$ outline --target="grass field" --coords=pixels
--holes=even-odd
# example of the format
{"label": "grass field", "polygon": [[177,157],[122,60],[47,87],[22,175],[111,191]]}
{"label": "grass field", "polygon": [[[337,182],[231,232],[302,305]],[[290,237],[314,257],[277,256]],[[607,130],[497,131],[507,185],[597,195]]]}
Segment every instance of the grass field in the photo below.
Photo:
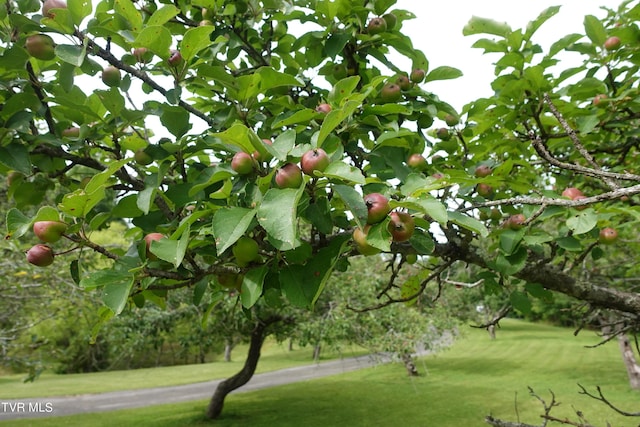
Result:
{"label": "grass field", "polygon": [[[553,391],[561,405],[550,413],[560,418],[571,417],[575,420],[575,410],[580,410],[592,425],[605,427],[608,420],[614,427],[637,426],[639,420],[617,416],[603,405],[578,393],[577,382],[592,389],[599,384],[611,400],[629,411],[640,411],[640,394],[629,390],[625,373],[616,342],[590,350],[583,346],[597,343],[597,337],[585,331],[575,338],[571,330],[508,320],[498,332],[498,340],[490,341],[485,331],[468,330],[464,337],[450,349],[438,355],[424,358],[419,364],[423,375],[417,378],[407,378],[401,365],[387,365],[336,376],[247,393],[234,394],[228,397],[223,418],[212,424],[216,426],[287,427],[353,426],[452,427],[485,426],[484,417],[489,414],[499,418],[540,425],[542,409],[539,403],[528,394],[528,385],[546,399],[550,399],[549,389]],[[35,420],[12,421],[1,425],[22,426],[153,426],[168,427],[213,425],[202,417],[206,401],[187,403],[97,414]]]}
{"label": "grass field", "polygon": [[[239,345],[233,350],[232,362],[224,362],[141,369],[126,371],[115,371],[81,374],[58,375],[51,373],[44,373],[34,383],[23,383],[24,374],[0,376],[0,399],[58,396],[82,394],[186,384],[225,378],[240,370],[247,352],[247,345]],[[261,359],[257,369],[257,373],[270,371],[313,363],[312,356],[312,349],[295,347],[293,351],[289,351],[286,345],[267,340],[263,346]],[[344,348],[340,354],[328,351],[321,353],[321,361],[338,358],[366,354],[366,350],[355,347]]]}

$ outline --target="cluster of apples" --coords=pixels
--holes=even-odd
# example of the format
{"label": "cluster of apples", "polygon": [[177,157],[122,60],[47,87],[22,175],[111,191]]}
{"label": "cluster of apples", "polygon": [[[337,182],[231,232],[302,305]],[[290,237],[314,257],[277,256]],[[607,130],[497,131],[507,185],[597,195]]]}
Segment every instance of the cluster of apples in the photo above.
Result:
{"label": "cluster of apples", "polygon": [[[605,227],[600,230],[598,238],[599,243],[604,244],[612,244],[616,242],[618,238],[618,234],[617,230],[611,227]],[[581,200],[587,198],[581,190],[575,187],[566,187],[561,194],[561,195],[572,200]],[[581,206],[577,206],[576,209],[581,210],[585,209],[588,206],[585,205]]]}
{"label": "cluster of apples", "polygon": [[367,241],[367,236],[372,225],[380,223],[388,216],[390,220],[388,225],[388,229],[394,242],[403,242],[409,240],[415,231],[415,222],[412,216],[406,212],[398,211],[391,212],[391,209],[388,198],[379,193],[370,193],[364,196],[364,202],[367,208],[367,225],[362,229],[358,226],[353,233],[353,238],[356,244],[356,248],[362,255],[373,255],[379,253],[379,249],[371,245]]}
{"label": "cluster of apples", "polygon": [[[34,34],[27,37],[25,41],[25,48],[31,57],[42,60],[51,60],[55,58],[55,44],[52,38],[45,34]],[[42,7],[42,13],[43,17],[51,18],[55,18],[55,9],[66,9],[68,4],[63,0],[45,0]]]}
{"label": "cluster of apples", "polygon": [[[300,165],[290,162],[286,163],[277,169],[275,176],[275,183],[278,188],[299,188],[303,181],[303,173],[313,177],[315,171],[323,172],[328,166],[330,162],[330,158],[324,149],[320,148],[315,148],[307,151],[303,154],[300,160]],[[235,153],[231,161],[231,168],[240,175],[248,175],[254,173],[258,167],[258,162],[271,160],[256,151],[251,154],[243,151]],[[271,145],[272,141],[268,139],[262,139],[265,144]]]}
{"label": "cluster of apples", "polygon": [[34,233],[42,243],[37,244],[30,248],[26,253],[27,260],[30,264],[41,267],[45,267],[50,265],[53,263],[55,255],[51,247],[45,243],[54,243],[61,239],[68,227],[64,222],[47,220],[45,221],[36,221],[33,225],[33,231]]}
{"label": "cluster of apples", "polygon": [[416,67],[409,75],[403,74],[398,75],[395,80],[386,82],[380,92],[380,99],[385,103],[393,103],[401,100],[404,92],[411,90],[415,84],[418,84],[424,81],[425,77],[425,70]]}

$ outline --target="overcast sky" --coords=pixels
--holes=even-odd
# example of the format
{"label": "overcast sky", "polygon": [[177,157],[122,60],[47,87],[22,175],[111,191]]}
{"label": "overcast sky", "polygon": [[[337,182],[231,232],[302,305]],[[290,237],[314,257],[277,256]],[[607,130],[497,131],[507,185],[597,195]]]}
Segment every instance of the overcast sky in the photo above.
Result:
{"label": "overcast sky", "polygon": [[514,29],[523,28],[549,6],[561,5],[560,12],[539,29],[533,38],[534,42],[546,47],[563,36],[574,32],[584,33],[583,17],[590,14],[601,18],[607,15],[599,6],[605,5],[610,8],[617,8],[619,0],[457,0],[432,1],[399,0],[394,8],[409,10],[418,17],[414,20],[404,22],[402,31],[411,37],[415,47],[423,51],[430,62],[431,69],[443,65],[453,66],[463,71],[464,76],[455,80],[439,83],[430,83],[423,88],[435,93],[458,109],[471,100],[491,94],[490,84],[493,79],[493,63],[497,58],[496,54],[482,55],[482,50],[470,48],[477,37],[464,37],[461,31],[472,16],[477,16],[506,22]]}

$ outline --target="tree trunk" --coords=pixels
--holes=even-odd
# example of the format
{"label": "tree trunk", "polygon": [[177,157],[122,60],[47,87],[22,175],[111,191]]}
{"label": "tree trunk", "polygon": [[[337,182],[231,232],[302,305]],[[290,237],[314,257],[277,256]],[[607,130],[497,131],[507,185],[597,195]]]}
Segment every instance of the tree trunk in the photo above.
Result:
{"label": "tree trunk", "polygon": [[251,333],[250,343],[247,357],[243,367],[240,371],[231,377],[219,383],[210,401],[207,409],[206,416],[211,419],[217,419],[221,414],[226,396],[230,393],[246,384],[252,377],[256,369],[260,356],[261,348],[267,333],[267,327],[283,319],[278,316],[273,316],[263,321],[258,321]]}
{"label": "tree trunk", "polygon": [[225,342],[224,357],[224,361],[227,362],[231,362],[231,354],[233,347],[233,341],[230,339],[226,339]]}
{"label": "tree trunk", "polygon": [[419,374],[413,358],[410,354],[406,353],[402,353],[401,357],[406,369],[409,376],[418,376]]}
{"label": "tree trunk", "polygon": [[631,388],[634,389],[640,389],[640,367],[637,363],[629,338],[626,334],[620,334],[618,337],[618,341],[624,364],[626,368]]}
{"label": "tree trunk", "polygon": [[315,362],[319,361],[321,350],[321,346],[320,344],[316,344],[314,347],[313,354],[313,359]]}
{"label": "tree trunk", "polygon": [[489,334],[491,340],[495,340],[496,338],[495,325],[492,324],[487,327],[487,330]]}

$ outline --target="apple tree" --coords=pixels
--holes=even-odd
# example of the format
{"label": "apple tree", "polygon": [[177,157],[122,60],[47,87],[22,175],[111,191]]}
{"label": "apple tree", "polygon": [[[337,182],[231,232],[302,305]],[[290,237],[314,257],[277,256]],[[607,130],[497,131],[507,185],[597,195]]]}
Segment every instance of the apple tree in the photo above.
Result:
{"label": "apple tree", "polygon": [[[625,3],[602,19],[586,16],[584,34],[567,34],[545,52],[535,41],[536,30],[559,11],[549,7],[521,30],[483,18],[473,18],[463,31],[478,38],[474,45],[497,57],[493,97],[474,101],[458,112],[429,89],[432,81],[461,77],[459,69],[431,63],[402,31],[403,22],[414,17],[411,12],[394,8],[395,0],[199,0],[195,1],[67,0],[10,0],[1,4],[0,171],[10,180],[9,195],[14,206],[6,214],[7,240],[18,241],[38,229],[45,233],[25,261],[39,266],[66,263],[79,286],[101,294],[104,306],[98,314],[104,322],[128,309],[161,302],[173,289],[192,288],[195,302],[211,297],[211,310],[222,295],[234,299],[255,322],[246,367],[217,391],[207,415],[218,417],[226,394],[247,382],[255,369],[265,332],[276,322],[287,320],[286,307],[313,308],[336,268],[347,268],[350,257],[369,256],[372,263],[420,258],[422,268],[406,282],[393,272],[370,309],[396,303],[414,304],[426,289],[446,286],[446,272],[460,263],[472,265],[486,292],[505,292],[516,309],[526,310],[532,298],[548,298],[554,290],[582,300],[594,310],[612,310],[621,315],[620,332],[631,327],[640,312],[640,298],[625,280],[635,271],[634,223],[639,215],[633,198],[640,190],[636,168],[638,8]],[[113,250],[92,241],[92,233],[116,220],[127,223],[128,250]],[[97,267],[83,263],[79,252],[93,250],[109,262]],[[605,272],[619,254],[626,254],[625,268]],[[561,57],[580,54],[581,64],[564,68]]]}

